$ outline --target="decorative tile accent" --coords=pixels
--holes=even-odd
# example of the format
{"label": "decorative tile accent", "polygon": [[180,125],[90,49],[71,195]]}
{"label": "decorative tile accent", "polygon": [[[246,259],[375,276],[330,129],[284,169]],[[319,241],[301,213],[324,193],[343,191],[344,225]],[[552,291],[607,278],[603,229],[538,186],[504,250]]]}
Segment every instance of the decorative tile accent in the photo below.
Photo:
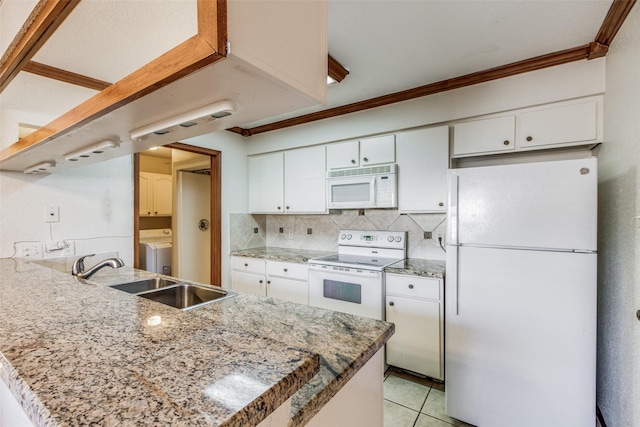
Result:
{"label": "decorative tile accent", "polygon": [[[445,214],[399,214],[398,209],[366,209],[364,215],[358,215],[358,210],[331,211],[328,215],[266,215],[230,214],[230,229],[231,251],[255,248],[260,246],[319,251],[336,252],[338,248],[337,237],[340,229],[407,231],[409,236],[407,256],[411,258],[441,260],[445,260],[445,253],[438,243],[437,234],[445,235],[446,219]],[[433,239],[424,239],[424,231],[433,231]],[[289,230],[293,230],[293,239],[289,238]],[[259,228],[259,233],[253,233],[253,228]],[[312,234],[307,233],[308,227],[313,230]],[[285,232],[278,232],[281,227]]]}

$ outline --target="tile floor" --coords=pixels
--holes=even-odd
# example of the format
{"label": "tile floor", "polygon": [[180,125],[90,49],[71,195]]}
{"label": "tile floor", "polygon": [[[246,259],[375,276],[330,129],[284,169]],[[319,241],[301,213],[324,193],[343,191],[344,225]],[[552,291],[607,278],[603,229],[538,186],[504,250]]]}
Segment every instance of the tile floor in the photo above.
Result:
{"label": "tile floor", "polygon": [[444,398],[445,394],[443,384],[420,378],[391,368],[386,372],[384,384],[384,427],[449,427],[453,426],[468,427],[473,427],[461,421],[449,417],[445,414],[444,407],[445,403]]}

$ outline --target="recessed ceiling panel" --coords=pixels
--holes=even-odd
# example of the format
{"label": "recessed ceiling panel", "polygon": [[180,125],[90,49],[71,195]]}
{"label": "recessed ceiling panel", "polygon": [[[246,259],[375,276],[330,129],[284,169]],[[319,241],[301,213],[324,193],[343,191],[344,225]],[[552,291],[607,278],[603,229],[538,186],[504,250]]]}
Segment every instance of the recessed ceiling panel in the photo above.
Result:
{"label": "recessed ceiling panel", "polygon": [[197,33],[197,5],[195,0],[82,0],[53,35],[34,57],[34,61],[75,73],[113,83],[145,65]]}

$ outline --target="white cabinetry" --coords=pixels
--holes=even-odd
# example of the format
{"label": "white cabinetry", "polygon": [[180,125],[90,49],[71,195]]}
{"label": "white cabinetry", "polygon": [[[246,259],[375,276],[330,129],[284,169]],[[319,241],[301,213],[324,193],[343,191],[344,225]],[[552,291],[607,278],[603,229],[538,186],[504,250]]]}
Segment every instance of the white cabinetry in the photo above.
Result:
{"label": "white cabinetry", "polygon": [[595,101],[573,104],[566,104],[554,107],[530,111],[520,115],[520,126],[518,134],[518,148],[523,149],[559,144],[596,141],[598,136],[597,127],[597,105]]}
{"label": "white cabinetry", "polygon": [[231,257],[231,276],[232,282],[231,286],[234,291],[266,296],[266,294],[265,260],[245,257]]}
{"label": "white cabinetry", "polygon": [[308,288],[308,268],[306,264],[301,264],[273,261],[266,261],[267,285],[267,296],[298,303],[308,305],[309,301]]}
{"label": "white cabinetry", "polygon": [[453,157],[461,157],[486,154],[493,154],[545,149],[555,147],[566,147],[603,142],[602,126],[603,122],[603,96],[590,97],[513,111],[508,115],[493,115],[454,125],[453,146]]}
{"label": "white cabinetry", "polygon": [[487,119],[482,119],[458,124],[454,125],[454,156],[482,153],[496,152],[513,151],[515,147],[515,115],[499,117]]}
{"label": "white cabinetry", "polygon": [[170,175],[145,172],[140,172],[139,181],[140,197],[139,210],[140,216],[170,216],[172,213],[172,176]]}
{"label": "white cabinetry", "polygon": [[308,270],[306,264],[301,264],[244,257],[231,257],[231,267],[232,289],[236,291],[255,294],[308,305]]}
{"label": "white cabinetry", "polygon": [[249,157],[249,205],[251,213],[326,213],[326,189],[325,176],[326,155],[324,146],[310,147]]}
{"label": "white cabinetry", "polygon": [[443,317],[443,280],[439,279],[408,275],[390,274],[386,273],[386,320],[396,324],[396,332],[386,344],[386,355],[388,364],[440,380],[444,380],[443,353],[444,338]]}
{"label": "white cabinetry", "polygon": [[327,169],[336,169],[354,167],[363,167],[374,164],[395,163],[395,135],[392,134],[375,137],[332,144],[327,145]]}
{"label": "white cabinetry", "polygon": [[447,197],[447,171],[449,163],[449,126],[440,126],[432,128],[422,129],[398,133],[396,150],[398,167],[398,208],[400,212],[445,212]]}

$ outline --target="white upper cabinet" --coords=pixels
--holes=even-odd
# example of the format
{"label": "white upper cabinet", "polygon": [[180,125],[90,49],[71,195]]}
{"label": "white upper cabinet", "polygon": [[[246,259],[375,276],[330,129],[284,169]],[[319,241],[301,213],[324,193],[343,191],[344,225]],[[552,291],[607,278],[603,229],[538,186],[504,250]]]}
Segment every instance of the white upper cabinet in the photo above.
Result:
{"label": "white upper cabinet", "polygon": [[548,145],[581,142],[596,141],[598,137],[597,120],[597,105],[595,101],[566,105],[533,111],[521,114],[518,141],[518,148],[523,149]]}
{"label": "white upper cabinet", "polygon": [[395,162],[395,135],[385,135],[377,137],[364,139],[360,139],[360,165],[362,167],[374,164],[393,163]]}
{"label": "white upper cabinet", "polygon": [[278,152],[252,157],[249,158],[249,206],[251,212],[260,213],[280,213],[284,212],[284,153]]}
{"label": "white upper cabinet", "polygon": [[599,95],[580,99],[555,103],[513,111],[508,115],[495,115],[455,124],[453,139],[453,157],[461,157],[509,152],[536,150],[559,147],[594,144],[603,141],[603,97]]}
{"label": "white upper cabinet", "polygon": [[326,158],[324,146],[317,146],[249,157],[249,207],[251,213],[326,213],[326,197],[325,168]]}
{"label": "white upper cabinet", "polygon": [[326,155],[324,146],[308,147],[284,152],[284,179],[285,213],[326,213],[326,182],[325,161]]}
{"label": "white upper cabinet", "polygon": [[172,215],[172,175],[144,172],[140,172],[139,183],[140,181],[140,195],[139,212],[140,216],[168,216]]}
{"label": "white upper cabinet", "polygon": [[477,120],[454,125],[454,155],[462,155],[480,153],[511,151],[515,149],[515,115]]}
{"label": "white upper cabinet", "polygon": [[353,167],[363,167],[376,164],[395,163],[395,134],[376,137],[331,144],[327,145],[327,169],[337,169]]}
{"label": "white upper cabinet", "polygon": [[397,161],[399,169],[398,174],[398,208],[400,212],[445,212],[447,197],[447,171],[449,163],[449,126],[441,126],[437,127],[397,133]]}

